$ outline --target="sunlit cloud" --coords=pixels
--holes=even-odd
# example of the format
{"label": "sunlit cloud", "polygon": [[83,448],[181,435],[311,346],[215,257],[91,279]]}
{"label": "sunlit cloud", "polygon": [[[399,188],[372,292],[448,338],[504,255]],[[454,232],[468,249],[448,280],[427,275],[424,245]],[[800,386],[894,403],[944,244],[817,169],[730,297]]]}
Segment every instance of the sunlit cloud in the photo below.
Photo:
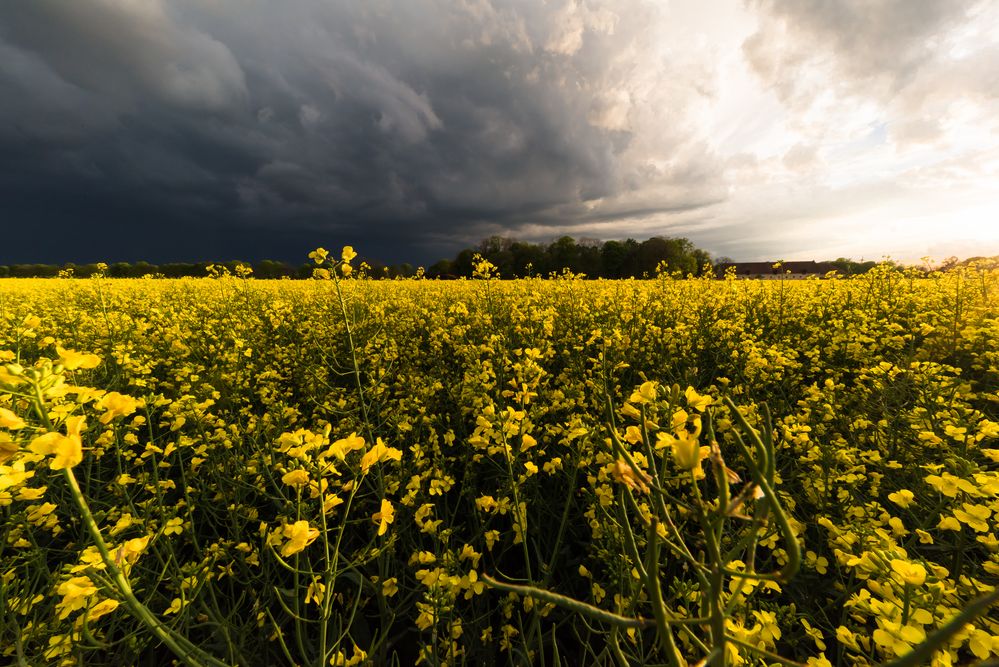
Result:
{"label": "sunlit cloud", "polygon": [[682,234],[713,253],[743,260],[946,256],[999,253],[999,68],[999,7],[994,2],[757,0],[747,2],[631,0],[536,2],[393,0],[369,2],[205,0],[69,3],[41,0],[0,5],[0,130],[0,188],[12,228],[1,261],[295,257],[315,244],[342,240],[391,260],[430,261],[493,233],[545,241],[563,234],[607,239]]}

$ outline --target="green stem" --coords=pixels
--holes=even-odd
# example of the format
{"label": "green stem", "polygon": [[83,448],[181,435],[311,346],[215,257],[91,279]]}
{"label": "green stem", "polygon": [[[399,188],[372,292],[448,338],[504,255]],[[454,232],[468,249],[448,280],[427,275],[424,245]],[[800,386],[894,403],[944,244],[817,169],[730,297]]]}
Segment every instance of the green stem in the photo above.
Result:
{"label": "green stem", "polygon": [[548,602],[598,621],[604,622],[616,627],[641,629],[655,627],[655,621],[641,618],[630,618],[616,614],[575,599],[532,586],[519,585],[501,582],[486,574],[482,574],[482,580],[488,585],[499,590],[510,592]]}
{"label": "green stem", "polygon": [[200,667],[205,664],[215,667],[225,667],[226,663],[216,659],[196,647],[184,638],[177,635],[159,621],[135,596],[127,579],[118,567],[100,532],[71,468],[63,468],[63,474],[78,508],[81,512],[84,524],[95,543],[106,569],[130,612],[139,620],[185,664],[191,667]]}
{"label": "green stem", "polygon": [[999,600],[999,588],[972,601],[960,612],[930,635],[910,652],[882,665],[881,667],[917,667],[921,665],[929,664],[932,655],[967,624],[986,612],[991,606]]}

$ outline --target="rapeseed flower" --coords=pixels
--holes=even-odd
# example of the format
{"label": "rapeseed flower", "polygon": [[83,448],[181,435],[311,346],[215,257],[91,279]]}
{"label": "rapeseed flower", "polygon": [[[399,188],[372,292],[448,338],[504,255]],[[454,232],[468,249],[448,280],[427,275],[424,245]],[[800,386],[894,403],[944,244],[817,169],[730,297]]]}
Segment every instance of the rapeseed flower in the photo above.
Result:
{"label": "rapeseed flower", "polygon": [[66,419],[66,435],[52,431],[37,437],[29,444],[29,449],[36,454],[45,456],[55,454],[49,466],[54,470],[74,467],[82,461],[82,441],[80,433],[85,426],[85,416],[73,416]]}
{"label": "rapeseed flower", "polygon": [[372,517],[373,522],[379,525],[377,535],[382,536],[387,532],[388,526],[394,522],[395,515],[394,508],[391,502],[386,499],[381,499],[380,511],[375,513]]}
{"label": "rapeseed flower", "polygon": [[298,520],[293,523],[285,525],[282,530],[282,534],[286,539],[281,548],[281,554],[286,557],[300,552],[317,538],[320,534],[318,529],[312,528],[306,520]]}
{"label": "rapeseed flower", "polygon": [[59,357],[59,362],[66,370],[89,369],[95,368],[101,363],[101,359],[98,355],[81,353],[71,349],[65,349],[57,345],[56,350]]}

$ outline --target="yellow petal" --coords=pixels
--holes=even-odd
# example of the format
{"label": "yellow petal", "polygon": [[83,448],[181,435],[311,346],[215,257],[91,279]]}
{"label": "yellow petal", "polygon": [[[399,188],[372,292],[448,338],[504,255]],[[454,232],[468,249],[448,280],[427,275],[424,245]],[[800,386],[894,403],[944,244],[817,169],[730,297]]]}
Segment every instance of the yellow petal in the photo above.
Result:
{"label": "yellow petal", "polygon": [[20,417],[10,410],[5,408],[0,408],[0,427],[15,430],[23,428],[26,424]]}
{"label": "yellow petal", "polygon": [[60,439],[64,439],[66,437],[56,432],[50,432],[34,438],[27,448],[34,453],[40,455],[49,455],[55,452],[56,446]]}
{"label": "yellow petal", "polygon": [[96,368],[100,364],[101,360],[97,355],[81,353],[71,349],[67,350],[58,345],[56,349],[59,356],[59,363],[63,365],[67,370],[86,369]]}

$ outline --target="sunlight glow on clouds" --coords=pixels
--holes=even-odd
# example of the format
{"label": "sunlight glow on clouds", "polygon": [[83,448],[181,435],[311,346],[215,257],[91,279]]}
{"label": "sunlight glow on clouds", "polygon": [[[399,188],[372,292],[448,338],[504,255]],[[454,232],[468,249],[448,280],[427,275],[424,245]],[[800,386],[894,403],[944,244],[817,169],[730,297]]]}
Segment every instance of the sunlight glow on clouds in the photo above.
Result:
{"label": "sunlight glow on clouds", "polygon": [[[0,111],[0,188],[15,226],[14,246],[38,246],[37,230],[46,226],[68,260],[103,259],[131,254],[192,259],[187,235],[198,236],[207,259],[224,251],[294,254],[318,237],[336,236],[389,259],[427,261],[495,233],[542,241],[565,233],[602,238],[684,235],[715,254],[742,260],[860,258],[999,254],[999,2],[951,0],[670,0],[522,0],[374,0],[365,3],[296,0],[278,5],[260,0],[89,0],[85,3],[38,0],[0,7]],[[80,219],[104,231],[105,246],[89,248]]]}

